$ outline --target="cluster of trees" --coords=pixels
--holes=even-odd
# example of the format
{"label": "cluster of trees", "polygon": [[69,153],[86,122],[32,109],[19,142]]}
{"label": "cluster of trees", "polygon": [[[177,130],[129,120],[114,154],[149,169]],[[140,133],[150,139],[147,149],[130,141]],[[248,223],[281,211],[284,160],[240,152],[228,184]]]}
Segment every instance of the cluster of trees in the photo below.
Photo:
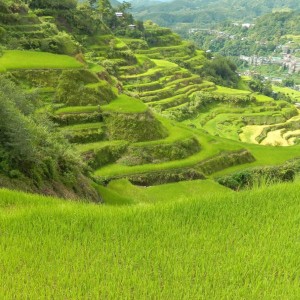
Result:
{"label": "cluster of trees", "polygon": [[[30,7],[34,9],[44,9],[46,15],[52,14],[62,20],[66,20],[67,27],[71,28],[73,34],[82,35],[91,35],[97,32],[105,31],[108,28],[116,34],[121,35],[126,35],[132,37],[140,37],[144,29],[142,21],[135,21],[132,15],[129,11],[131,8],[131,3],[124,1],[113,7],[109,0],[93,0],[79,1],[79,5],[77,0],[31,0]],[[130,23],[136,26],[135,30],[131,30],[129,27]],[[124,15],[121,17],[116,16],[116,12],[120,12]]]}
{"label": "cluster of trees", "polygon": [[208,80],[220,85],[236,88],[238,85],[240,78],[236,71],[237,69],[236,65],[228,58],[227,58],[220,56],[216,56],[215,58],[211,60],[207,60],[204,64],[204,65],[200,72],[202,76]]}
{"label": "cluster of trees", "polygon": [[248,86],[255,92],[257,92],[263,94],[267,96],[273,96],[273,94],[272,85],[270,81],[265,81],[263,77],[259,75],[254,75],[256,76],[253,76],[252,80],[248,82]]}

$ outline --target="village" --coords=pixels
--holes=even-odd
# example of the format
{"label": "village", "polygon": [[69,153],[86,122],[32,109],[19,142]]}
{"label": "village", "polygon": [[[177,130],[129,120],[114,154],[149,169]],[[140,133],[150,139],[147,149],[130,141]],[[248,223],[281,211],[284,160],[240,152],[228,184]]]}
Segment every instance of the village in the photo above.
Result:
{"label": "village", "polygon": [[279,65],[288,71],[289,74],[297,73],[300,72],[300,58],[295,56],[296,53],[300,51],[300,49],[297,49],[293,50],[289,47],[287,45],[283,45],[283,46],[278,46],[279,49],[279,47],[283,50],[282,51],[280,56],[269,56],[269,57],[254,55],[250,56],[240,55],[240,59],[247,62],[250,65],[259,66],[272,64]]}

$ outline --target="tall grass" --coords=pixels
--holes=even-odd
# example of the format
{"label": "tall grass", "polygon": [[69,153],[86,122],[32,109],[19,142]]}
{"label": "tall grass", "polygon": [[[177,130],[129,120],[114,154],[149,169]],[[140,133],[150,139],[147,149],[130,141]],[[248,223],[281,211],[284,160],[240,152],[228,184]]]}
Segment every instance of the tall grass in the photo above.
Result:
{"label": "tall grass", "polygon": [[300,206],[299,191],[300,183],[277,186],[239,193],[200,195],[196,199],[166,204],[127,206],[121,208],[100,206],[90,204],[66,202],[48,198],[36,197],[0,190],[0,294],[2,299],[298,299],[300,274],[299,267]]}

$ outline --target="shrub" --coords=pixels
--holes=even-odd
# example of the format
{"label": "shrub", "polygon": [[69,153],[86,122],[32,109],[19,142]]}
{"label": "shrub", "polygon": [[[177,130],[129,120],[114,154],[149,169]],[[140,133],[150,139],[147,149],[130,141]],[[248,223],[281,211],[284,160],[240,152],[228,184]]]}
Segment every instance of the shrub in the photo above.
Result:
{"label": "shrub", "polygon": [[217,182],[234,190],[238,190],[246,188],[251,188],[256,185],[277,183],[278,182],[290,182],[294,181],[297,172],[299,172],[300,160],[297,160],[288,162],[280,166],[260,167],[245,170],[229,175],[223,177],[217,178]]}
{"label": "shrub", "polygon": [[51,115],[51,120],[57,124],[63,126],[73,125],[77,124],[94,123],[103,121],[103,116],[101,112],[95,112],[91,113],[85,113],[67,114],[55,115]]}

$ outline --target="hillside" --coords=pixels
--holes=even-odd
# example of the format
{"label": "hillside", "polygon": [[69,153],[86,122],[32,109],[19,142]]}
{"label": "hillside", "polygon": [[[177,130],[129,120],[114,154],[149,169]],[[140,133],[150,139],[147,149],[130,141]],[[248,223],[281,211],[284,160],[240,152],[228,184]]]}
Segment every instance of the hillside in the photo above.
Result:
{"label": "hillside", "polygon": [[191,1],[183,0],[174,0],[173,2],[167,3],[154,4],[150,6],[149,4],[133,6],[134,15],[138,18],[144,20],[152,20],[162,26],[170,27],[181,33],[186,33],[188,29],[197,27],[204,28],[209,28],[217,23],[229,20],[230,21],[235,21],[252,22],[253,18],[278,10],[295,9],[299,9],[299,4],[297,0],[287,0],[289,1],[277,0],[273,1],[269,0],[259,0],[253,1],[239,0],[208,0],[210,1],[196,0]]}
{"label": "hillside", "polygon": [[211,29],[204,30],[199,28],[192,29],[189,33],[189,37],[200,47],[210,52],[229,57],[237,63],[239,72],[248,75],[258,74],[278,85],[287,86],[296,89],[300,82],[298,76],[300,69],[300,50],[299,36],[300,30],[299,26],[300,16],[299,11],[294,11],[286,12],[282,11],[264,15],[254,20],[250,23],[236,22],[229,21],[214,25]]}
{"label": "hillside", "polygon": [[193,199],[179,197],[176,201],[168,196],[169,186],[157,188],[155,195],[160,195],[161,204],[142,204],[120,208],[62,201],[51,198],[44,198],[0,190],[1,208],[0,265],[0,293],[6,299],[42,298],[95,299],[137,298],[176,299],[180,298],[199,299],[276,298],[297,299],[299,291],[299,194],[299,183],[265,188],[261,190],[241,192],[236,194],[232,191],[220,190],[210,183],[202,184],[204,194],[192,195],[186,189],[186,196]]}
{"label": "hillside", "polygon": [[293,11],[289,12],[278,12],[264,15],[258,18],[246,27],[246,24],[231,22],[215,25],[211,30],[203,31],[199,31],[195,30],[191,37],[196,41],[199,46],[227,56],[253,55],[268,56],[276,52],[277,56],[281,53],[283,45],[292,49],[291,50],[299,48],[299,43],[297,43],[297,38],[300,34],[299,22],[300,18],[299,11]]}
{"label": "hillside", "polygon": [[129,0],[128,3],[129,1],[132,5],[132,6],[134,9],[138,7],[144,7],[151,6],[156,4],[167,3],[165,2],[170,2],[173,0],[152,0],[148,1],[142,0]]}

